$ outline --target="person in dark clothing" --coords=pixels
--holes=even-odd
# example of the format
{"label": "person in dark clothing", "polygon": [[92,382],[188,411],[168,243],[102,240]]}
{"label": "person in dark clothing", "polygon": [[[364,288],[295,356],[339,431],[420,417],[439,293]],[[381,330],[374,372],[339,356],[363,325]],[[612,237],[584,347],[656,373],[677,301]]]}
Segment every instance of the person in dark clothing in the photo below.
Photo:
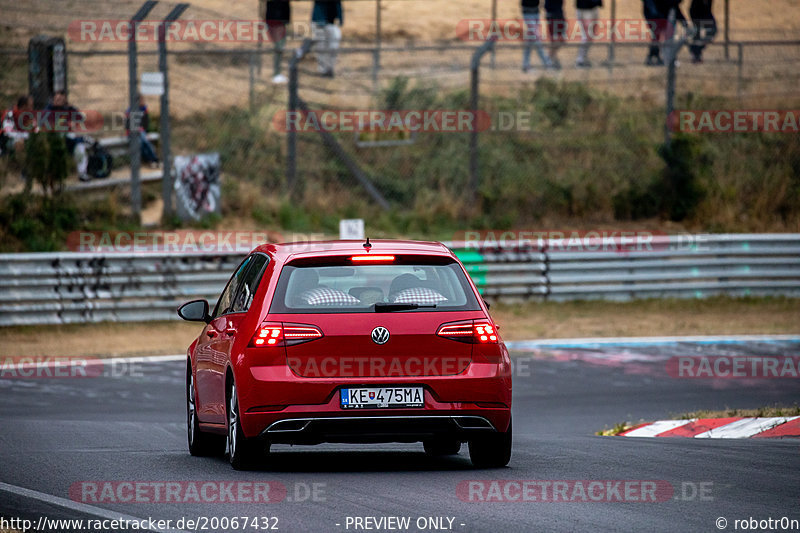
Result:
{"label": "person in dark clothing", "polygon": [[340,0],[315,0],[312,13],[312,21],[316,27],[315,40],[319,41],[321,45],[320,50],[316,52],[319,73],[325,77],[334,77],[334,70],[341,38],[341,30],[336,23],[343,24],[343,12]]}
{"label": "person in dark clothing", "polygon": [[[143,95],[139,94],[138,99],[139,105],[138,109],[139,115],[139,126],[138,130],[140,138],[141,156],[142,161],[148,164],[153,168],[157,168],[159,161],[153,146],[147,138],[146,133],[149,128],[149,112],[145,101]],[[130,107],[125,113],[126,121],[125,121],[126,135],[130,130]]]}
{"label": "person in dark clothing", "polygon": [[78,109],[68,103],[67,97],[65,91],[59,91],[54,94],[51,104],[50,102],[45,109],[53,119],[52,130],[64,133],[67,150],[74,156],[80,181],[88,181],[92,178],[87,173],[88,162],[87,149],[87,139],[80,135],[76,134],[75,129],[81,127],[73,120],[81,114]]}
{"label": "person in dark clothing", "polygon": [[692,57],[692,63],[702,63],[702,53],[707,44],[711,42],[716,37],[717,31],[717,24],[712,11],[712,0],[693,0],[691,4],[689,13],[694,27],[694,36],[689,46]]}
{"label": "person in dark clothing", "polygon": [[281,72],[282,55],[285,48],[287,31],[287,26],[291,18],[291,8],[289,0],[268,0],[266,4],[266,11],[265,18],[269,37],[272,42],[274,47],[273,60],[273,75],[272,82],[276,84],[286,83],[288,80]]}
{"label": "person in dark clothing", "polygon": [[521,4],[524,26],[524,33],[523,38],[524,42],[522,72],[528,72],[531,66],[530,59],[531,53],[534,46],[536,47],[538,56],[546,69],[552,66],[550,59],[545,52],[542,40],[540,13],[540,0],[521,0]]}
{"label": "person in dark clothing", "polygon": [[577,18],[582,30],[581,39],[581,43],[576,61],[576,66],[580,68],[588,68],[592,66],[588,58],[588,54],[591,43],[591,37],[592,25],[599,19],[599,8],[602,7],[602,0],[576,0],[576,6]]}
{"label": "person in dark clothing", "polygon": [[669,27],[668,21],[671,10],[675,9],[676,22],[686,26],[686,20],[680,8],[681,0],[643,0],[643,4],[644,16],[650,25],[651,43],[646,63],[649,66],[663,66],[664,62],[661,55],[661,49],[662,43],[673,29]]}
{"label": "person in dark clothing", "polygon": [[549,55],[552,67],[556,69],[561,69],[561,64],[557,57],[558,51],[565,39],[566,29],[566,22],[563,9],[563,0],[546,0],[544,5],[546,14],[550,44],[550,51]]}

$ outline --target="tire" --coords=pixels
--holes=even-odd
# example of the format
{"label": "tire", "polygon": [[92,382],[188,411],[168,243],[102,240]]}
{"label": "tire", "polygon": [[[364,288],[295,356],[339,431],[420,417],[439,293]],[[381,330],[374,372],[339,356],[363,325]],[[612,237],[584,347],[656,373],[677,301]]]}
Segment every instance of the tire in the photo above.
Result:
{"label": "tire", "polygon": [[223,436],[204,432],[199,429],[199,423],[197,417],[195,397],[196,391],[193,374],[191,367],[191,363],[187,361],[186,403],[187,407],[187,438],[189,451],[192,456],[220,456],[224,451],[224,447],[225,441]]}
{"label": "tire", "polygon": [[497,468],[506,466],[509,462],[511,457],[512,443],[512,426],[510,421],[507,432],[499,432],[473,439],[469,441],[469,451],[471,461],[476,468]]}
{"label": "tire", "polygon": [[231,387],[227,410],[228,422],[227,452],[231,466],[236,470],[247,470],[253,467],[263,454],[258,452],[264,452],[266,447],[260,447],[258,440],[248,438],[244,435],[241,426],[237,392],[235,382]]}
{"label": "tire", "polygon": [[461,442],[455,439],[441,438],[435,438],[433,439],[423,441],[423,445],[426,453],[431,456],[446,456],[457,455],[461,448]]}

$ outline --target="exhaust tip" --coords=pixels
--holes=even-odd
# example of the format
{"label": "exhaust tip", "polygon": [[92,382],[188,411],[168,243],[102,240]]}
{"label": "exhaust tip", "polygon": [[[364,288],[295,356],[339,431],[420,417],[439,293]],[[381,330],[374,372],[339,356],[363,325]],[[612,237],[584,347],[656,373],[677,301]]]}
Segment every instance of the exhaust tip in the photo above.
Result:
{"label": "exhaust tip", "polygon": [[304,430],[309,425],[310,421],[306,420],[284,420],[273,423],[267,430],[267,433],[292,432],[299,432]]}
{"label": "exhaust tip", "polygon": [[453,417],[454,422],[462,429],[494,429],[490,422],[485,418],[477,416],[461,416],[457,417]]}

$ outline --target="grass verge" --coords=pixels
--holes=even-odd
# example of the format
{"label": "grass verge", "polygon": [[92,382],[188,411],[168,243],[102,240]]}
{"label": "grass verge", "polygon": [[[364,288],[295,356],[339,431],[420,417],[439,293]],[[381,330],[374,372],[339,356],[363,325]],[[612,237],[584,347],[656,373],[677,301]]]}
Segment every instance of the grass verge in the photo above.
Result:
{"label": "grass verge", "polygon": [[101,357],[164,355],[183,354],[196,336],[200,333],[201,328],[197,323],[179,322],[151,322],[147,323],[114,323],[78,324],[47,326],[47,335],[42,335],[42,326],[19,326],[0,328],[0,339],[3,345],[8,347],[13,346],[13,352],[7,349],[6,354],[10,356],[44,356],[51,357],[74,356]]}
{"label": "grass verge", "polygon": [[611,428],[606,428],[602,430],[596,432],[595,435],[602,436],[617,436],[622,433],[634,427],[634,425],[626,422],[621,422],[616,424]]}
{"label": "grass verge", "polygon": [[769,334],[800,334],[800,300],[788,298],[744,298],[714,297],[695,300],[643,300],[627,302],[585,301],[554,303],[497,304],[492,307],[492,315],[501,326],[501,334],[505,340],[522,340],[542,338],[608,337]]}
{"label": "grass verge", "polygon": [[[800,300],[784,298],[741,299],[714,298],[705,300],[650,300],[619,303],[598,301],[592,302],[498,304],[492,307],[493,318],[501,325],[501,333],[505,340],[523,340],[541,338],[750,334],[800,334]],[[8,355],[68,356],[107,356],[179,354],[184,352],[201,329],[197,324],[182,322],[154,322],[150,323],[109,323],[48,326],[48,335],[42,335],[42,327],[28,326],[0,328],[0,344],[13,347],[15,352]]]}
{"label": "grass verge", "polygon": [[699,410],[674,416],[673,419],[682,420],[700,418],[706,419],[711,418],[748,417],[781,417],[800,416],[800,405],[796,405],[790,407],[780,406],[766,406],[754,409],[735,409],[713,410]]}

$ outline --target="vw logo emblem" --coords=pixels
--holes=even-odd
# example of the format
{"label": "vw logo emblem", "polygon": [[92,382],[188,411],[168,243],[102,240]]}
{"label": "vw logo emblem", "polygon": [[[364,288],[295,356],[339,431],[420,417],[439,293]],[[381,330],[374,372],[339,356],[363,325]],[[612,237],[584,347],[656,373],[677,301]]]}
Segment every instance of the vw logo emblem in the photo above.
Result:
{"label": "vw logo emblem", "polygon": [[371,337],[374,342],[379,345],[382,345],[388,342],[390,335],[388,329],[382,326],[380,326],[373,329],[371,333]]}

